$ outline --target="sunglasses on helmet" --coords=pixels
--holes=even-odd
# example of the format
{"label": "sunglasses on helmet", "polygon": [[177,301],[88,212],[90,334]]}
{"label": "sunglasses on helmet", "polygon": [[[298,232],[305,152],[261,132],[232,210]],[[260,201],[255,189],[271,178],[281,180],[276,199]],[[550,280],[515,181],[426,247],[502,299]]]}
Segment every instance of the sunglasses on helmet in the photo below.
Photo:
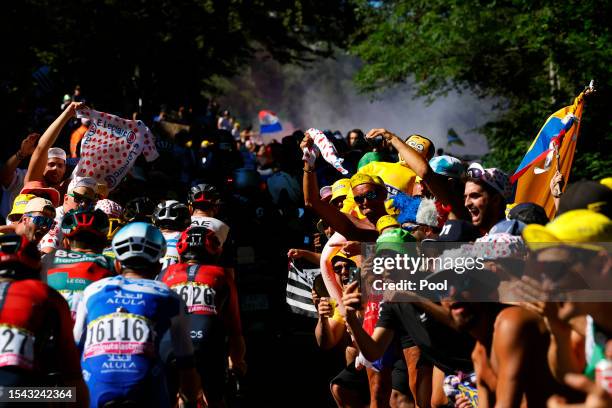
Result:
{"label": "sunglasses on helmet", "polygon": [[476,167],[472,167],[467,169],[467,173],[468,177],[476,179],[480,179],[483,177],[484,173],[482,169]]}

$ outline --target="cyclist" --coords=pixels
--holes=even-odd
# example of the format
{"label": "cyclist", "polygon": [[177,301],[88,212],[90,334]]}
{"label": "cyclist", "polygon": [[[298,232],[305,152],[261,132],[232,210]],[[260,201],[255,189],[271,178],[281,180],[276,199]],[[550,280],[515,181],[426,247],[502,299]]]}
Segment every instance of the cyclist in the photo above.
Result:
{"label": "cyclist", "polygon": [[125,225],[125,222],[123,218],[123,208],[117,203],[108,199],[101,199],[96,204],[95,208],[103,211],[108,217],[109,223],[109,227],[106,239],[106,245],[103,251],[103,255],[107,256],[114,259],[114,254],[111,246],[111,242],[114,235],[121,227]]}
{"label": "cyclist", "polygon": [[188,204],[192,215],[191,220],[191,225],[201,226],[213,231],[217,237],[221,247],[223,247],[229,232],[229,226],[220,220],[216,218],[219,212],[221,200],[221,196],[219,191],[214,185],[208,184],[198,184],[190,189],[188,196]]}
{"label": "cyclist", "polygon": [[127,202],[124,207],[123,214],[123,219],[129,222],[152,222],[152,216],[155,209],[155,205],[153,201],[147,197],[137,197]]}
{"label": "cyclist", "polygon": [[181,296],[187,305],[189,316],[191,338],[195,347],[196,366],[202,380],[202,384],[209,407],[224,407],[223,392],[226,375],[225,335],[229,336],[229,356],[232,368],[240,374],[244,374],[246,367],[244,360],[245,350],[237,299],[233,281],[218,264],[218,257],[221,251],[218,240],[214,232],[203,227],[192,226],[181,234],[177,247],[180,257],[180,263],[172,265],[161,273],[159,279]]}
{"label": "cyclist", "polygon": [[43,268],[43,276],[49,285],[61,293],[68,302],[73,320],[85,288],[92,283],[103,278],[114,275],[115,271],[112,259],[102,254],[106,241],[109,226],[108,217],[101,210],[85,209],[76,209],[68,212],[62,220],[61,229],[63,236],[63,248],[69,249],[56,249],[45,257]]}
{"label": "cyclist", "polygon": [[39,280],[40,268],[40,255],[34,243],[29,241],[23,236],[11,234],[0,236],[0,346],[0,387],[29,386],[51,386],[56,385],[76,387],[76,397],[79,406],[87,406],[88,402],[86,387],[82,377],[77,349],[71,337],[72,322],[67,304],[60,294]]}
{"label": "cyclist", "polygon": [[168,407],[169,403],[159,351],[159,344],[165,333],[169,331],[179,373],[181,396],[186,405],[194,406],[200,389],[198,376],[194,368],[193,349],[185,316],[185,306],[180,297],[162,283],[153,280],[162,267],[159,261],[166,251],[166,244],[162,234],[155,226],[140,222],[126,224],[113,238],[112,245],[116,258],[115,264],[121,275],[100,280],[87,287],[78,310],[74,330],[74,336],[82,352],[82,366],[84,378],[90,390],[90,407],[130,406],[135,407]]}
{"label": "cyclist", "polygon": [[167,251],[165,255],[162,259],[162,269],[166,269],[170,265],[178,263],[179,259],[179,255],[176,246],[181,234],[191,223],[191,216],[188,208],[183,204],[174,200],[165,200],[158,204],[153,215],[153,222],[161,231],[167,243]]}

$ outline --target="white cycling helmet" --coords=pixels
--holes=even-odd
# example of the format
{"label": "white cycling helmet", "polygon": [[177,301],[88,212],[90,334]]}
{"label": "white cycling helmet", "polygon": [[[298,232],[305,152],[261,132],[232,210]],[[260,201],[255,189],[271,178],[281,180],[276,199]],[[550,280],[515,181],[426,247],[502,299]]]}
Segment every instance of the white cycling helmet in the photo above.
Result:
{"label": "white cycling helmet", "polygon": [[159,203],[156,208],[153,214],[153,224],[160,228],[164,228],[176,231],[182,231],[189,227],[191,223],[191,216],[189,210],[186,205],[174,200],[167,200]]}
{"label": "white cycling helmet", "polygon": [[166,254],[166,241],[161,232],[158,228],[150,224],[142,222],[134,222],[126,225],[115,234],[112,241],[112,248],[116,258],[124,266],[135,268],[141,268],[149,266],[158,262]]}

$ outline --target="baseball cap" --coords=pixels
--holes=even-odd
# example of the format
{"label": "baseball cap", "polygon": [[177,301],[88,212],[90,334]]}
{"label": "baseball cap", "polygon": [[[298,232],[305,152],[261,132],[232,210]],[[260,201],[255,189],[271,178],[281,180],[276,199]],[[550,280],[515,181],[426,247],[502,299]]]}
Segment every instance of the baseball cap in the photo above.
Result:
{"label": "baseball cap", "polygon": [[55,208],[50,200],[45,199],[40,197],[35,197],[29,201],[26,205],[24,209],[24,214],[35,212],[43,212],[46,208],[51,209],[55,214]]}
{"label": "baseball cap", "polygon": [[334,255],[332,256],[330,260],[333,266],[333,263],[339,260],[345,260],[354,264],[355,266],[356,264],[355,260],[349,257],[341,251],[339,251]]}
{"label": "baseball cap", "polygon": [[515,236],[520,236],[526,225],[528,225],[523,222],[518,220],[502,220],[496,224],[490,229],[489,234],[495,234],[504,233],[509,234]]}
{"label": "baseball cap", "polygon": [[400,225],[396,218],[390,215],[386,215],[379,218],[376,224],[376,228],[379,233],[383,231],[385,229],[393,226],[399,229]]}
{"label": "baseball cap", "polygon": [[463,220],[447,220],[442,227],[441,231],[435,241],[444,242],[473,242],[481,236],[480,232],[474,225],[467,221]]}
{"label": "baseball cap", "polygon": [[496,233],[491,233],[483,237],[476,239],[473,250],[485,260],[508,259],[525,259],[527,252],[523,238],[519,235],[515,235],[505,232],[498,232]]}
{"label": "baseball cap", "polygon": [[377,152],[366,152],[361,158],[358,163],[357,168],[359,169],[364,166],[372,162],[381,161],[382,161],[382,156]]}
{"label": "baseball cap", "polygon": [[604,185],[594,181],[579,181],[568,186],[563,195],[561,196],[557,213],[559,215],[571,210],[580,209],[588,209],[603,214],[608,218],[612,217],[612,190]]}
{"label": "baseball cap", "polygon": [[452,156],[446,155],[440,155],[432,158],[429,162],[430,167],[432,168],[435,173],[443,175],[447,177],[456,178],[461,178],[465,173],[465,167],[461,161],[457,158]]}
{"label": "baseball cap", "polygon": [[591,210],[583,209],[578,209],[569,211],[560,215],[545,226],[535,224],[527,225],[523,232],[523,237],[528,246],[533,250],[537,250],[561,244],[587,249],[599,251],[602,247],[588,243],[605,242],[612,241],[612,222],[609,218],[602,214]]}
{"label": "baseball cap", "polygon": [[36,196],[47,196],[52,203],[54,207],[59,206],[60,198],[60,194],[55,188],[47,187],[43,182],[39,181],[31,181],[26,183],[20,193],[21,194],[32,194]]}
{"label": "baseball cap", "polygon": [[331,197],[330,202],[342,196],[347,196],[351,187],[351,179],[346,178],[342,178],[333,183],[331,187]]}
{"label": "baseball cap", "polygon": [[609,188],[612,189],[612,177],[607,177],[600,180],[600,184],[604,185]]}
{"label": "baseball cap", "polygon": [[11,212],[8,214],[7,218],[11,221],[16,221],[25,213],[25,209],[28,202],[37,197],[32,194],[19,194],[15,198]]}
{"label": "baseball cap", "polygon": [[350,189],[360,185],[365,184],[371,184],[378,185],[382,187],[386,187],[383,181],[379,176],[373,175],[373,176],[361,173],[357,173],[350,178]]}
{"label": "baseball cap", "polygon": [[330,201],[332,193],[332,187],[330,186],[325,186],[321,188],[319,192],[321,200],[328,202]]}
{"label": "baseball cap", "polygon": [[546,225],[549,221],[548,217],[543,207],[537,204],[529,202],[524,203],[520,203],[513,206],[508,212],[507,217],[510,220],[517,220],[522,222],[526,224],[533,224]]}
{"label": "baseball cap", "polygon": [[479,163],[472,163],[467,170],[468,177],[475,179],[481,180],[497,191],[507,200],[509,199],[512,193],[512,187],[510,183],[508,175],[499,169],[495,168],[485,168]]}
{"label": "baseball cap", "polygon": [[64,161],[66,161],[67,156],[65,151],[62,149],[57,147],[53,147],[48,149],[48,159],[56,158],[60,158]]}
{"label": "baseball cap", "polygon": [[407,231],[401,228],[395,228],[386,231],[380,235],[376,241],[376,252],[386,249],[401,253],[405,253],[407,248],[403,244],[411,242],[416,242],[416,239]]}
{"label": "baseball cap", "polygon": [[[96,191],[98,183],[94,178],[88,177],[81,177],[79,178],[74,178],[70,183],[68,189],[68,193],[71,194],[75,192],[93,200],[96,198]],[[75,190],[79,189],[79,191]]]}
{"label": "baseball cap", "polygon": [[405,139],[406,144],[415,150],[423,157],[427,160],[432,159],[435,149],[433,143],[428,139],[422,136],[417,134],[414,134]]}

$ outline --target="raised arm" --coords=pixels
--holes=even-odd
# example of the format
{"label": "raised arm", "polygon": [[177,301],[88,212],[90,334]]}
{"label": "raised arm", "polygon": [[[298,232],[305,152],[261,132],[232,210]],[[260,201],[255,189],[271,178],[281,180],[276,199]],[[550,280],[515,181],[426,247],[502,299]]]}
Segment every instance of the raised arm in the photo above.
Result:
{"label": "raised arm", "polygon": [[11,185],[13,183],[15,171],[19,164],[33,153],[36,147],[37,142],[40,136],[38,133],[30,133],[21,143],[20,149],[8,159],[4,165],[0,170],[0,182],[3,188],[8,189]]}
{"label": "raised arm", "polygon": [[452,194],[452,190],[446,177],[436,173],[432,170],[427,161],[416,151],[407,145],[396,135],[385,129],[372,129],[367,133],[366,138],[373,138],[381,136],[390,143],[398,152],[408,167],[415,172],[417,176],[421,177],[437,200],[439,200],[442,204],[451,206],[451,211],[455,218],[469,219],[467,211],[463,203],[463,198]]}
{"label": "raised arm", "polygon": [[26,183],[30,181],[42,181],[47,161],[47,156],[49,148],[51,148],[56,141],[62,129],[69,120],[75,116],[77,109],[82,108],[82,103],[76,102],[72,102],[47,129],[40,138],[39,142],[34,151],[26,174],[24,182]]}
{"label": "raised arm", "polygon": [[[375,230],[369,230],[362,228],[355,223],[348,215],[343,213],[334,206],[325,202],[320,199],[318,184],[315,173],[315,167],[308,164],[308,162],[304,161],[303,187],[305,206],[313,210],[331,227],[349,240],[362,241],[371,241],[375,240],[378,234]],[[313,140],[307,134],[301,144],[301,148],[312,146]]]}
{"label": "raised arm", "polygon": [[384,327],[376,327],[371,337],[363,328],[361,322],[357,316],[357,311],[360,307],[361,303],[361,293],[357,292],[358,282],[353,282],[345,288],[344,294],[342,299],[346,312],[346,320],[357,347],[368,361],[374,361],[382,357],[384,353],[393,340],[394,334],[394,330]]}

